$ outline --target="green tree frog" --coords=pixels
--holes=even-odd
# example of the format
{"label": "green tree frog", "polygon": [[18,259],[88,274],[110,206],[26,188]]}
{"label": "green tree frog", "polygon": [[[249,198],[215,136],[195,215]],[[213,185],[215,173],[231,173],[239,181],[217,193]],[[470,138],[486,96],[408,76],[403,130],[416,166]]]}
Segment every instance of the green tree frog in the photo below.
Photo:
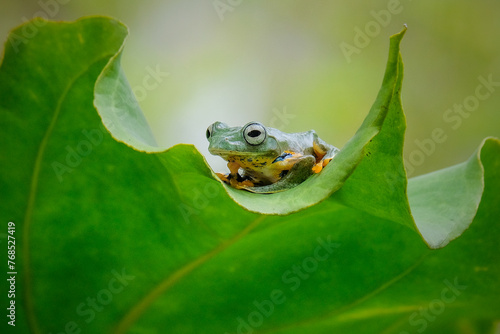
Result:
{"label": "green tree frog", "polygon": [[321,171],[331,160],[339,150],[335,147],[326,143],[318,137],[314,130],[300,133],[285,133],[273,128],[266,127],[259,122],[251,122],[241,127],[231,127],[221,122],[216,122],[209,126],[206,132],[206,136],[209,142],[209,152],[214,155],[218,155],[228,162],[229,174],[216,173],[221,180],[235,188],[257,193],[273,193],[283,191],[294,187],[301,183],[310,176]]}

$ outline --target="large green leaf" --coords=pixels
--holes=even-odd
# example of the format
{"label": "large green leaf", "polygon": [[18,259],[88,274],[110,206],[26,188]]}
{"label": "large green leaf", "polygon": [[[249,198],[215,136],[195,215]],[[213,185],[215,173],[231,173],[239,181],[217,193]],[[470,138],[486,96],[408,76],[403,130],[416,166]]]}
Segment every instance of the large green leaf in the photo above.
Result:
{"label": "large green leaf", "polygon": [[[400,98],[403,69],[398,47],[404,31],[392,37],[386,73],[378,98],[358,132],[323,172],[290,191],[271,195],[260,195],[234,190],[221,185],[194,146],[180,144],[160,153],[118,63],[127,33],[125,26],[112,19],[93,17],[66,24],[36,20],[14,30],[7,41],[0,71],[1,179],[1,221],[16,223],[16,332],[23,333],[126,333],[400,333],[489,332],[500,317],[500,266],[495,251],[499,237],[500,141],[487,138],[466,163],[407,181],[401,156],[405,124]],[[27,27],[36,28],[36,34],[26,37]],[[2,321],[2,329],[15,329]]]}

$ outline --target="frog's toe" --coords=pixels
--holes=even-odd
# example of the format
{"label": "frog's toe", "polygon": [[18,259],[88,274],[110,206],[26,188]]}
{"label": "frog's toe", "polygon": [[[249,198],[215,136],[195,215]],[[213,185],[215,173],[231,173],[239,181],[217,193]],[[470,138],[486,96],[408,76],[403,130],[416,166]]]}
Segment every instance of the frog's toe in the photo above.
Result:
{"label": "frog's toe", "polygon": [[313,173],[314,173],[318,174],[317,173],[321,172],[321,171],[323,168],[323,164],[320,160],[320,162],[315,164],[312,168]]}
{"label": "frog's toe", "polygon": [[230,174],[216,173],[216,174],[219,178],[222,181],[226,183],[229,183],[230,178]]}
{"label": "frog's toe", "polygon": [[240,186],[242,186],[242,188],[249,187],[254,187],[255,185],[252,181],[248,180],[244,180],[246,181],[240,182]]}
{"label": "frog's toe", "polygon": [[252,181],[248,180],[239,181],[235,178],[231,178],[229,183],[233,188],[238,189],[245,189],[249,187],[254,187],[254,183]]}
{"label": "frog's toe", "polygon": [[321,161],[317,163],[312,167],[312,171],[317,174],[317,173],[321,172],[324,167],[333,159],[331,158],[327,158],[329,159],[324,159]]}
{"label": "frog's toe", "polygon": [[234,175],[230,173],[224,174],[220,173],[216,173],[220,180],[234,188],[239,189],[245,189],[249,187],[255,187],[255,183],[247,176],[243,175],[243,176],[237,173]]}

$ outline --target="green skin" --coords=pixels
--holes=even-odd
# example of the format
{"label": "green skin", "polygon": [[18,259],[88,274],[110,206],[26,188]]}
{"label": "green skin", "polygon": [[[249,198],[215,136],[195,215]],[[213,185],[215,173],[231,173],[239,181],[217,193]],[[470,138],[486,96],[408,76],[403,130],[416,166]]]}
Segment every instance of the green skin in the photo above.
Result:
{"label": "green skin", "polygon": [[[294,187],[301,183],[314,173],[313,167],[318,164],[326,164],[339,150],[335,147],[326,143],[318,137],[314,130],[300,133],[284,133],[274,128],[264,127],[261,123],[251,122],[242,127],[231,127],[221,122],[214,122],[207,130],[207,138],[209,142],[209,152],[214,155],[218,155],[228,162],[231,173],[221,178],[226,182],[237,188],[257,193],[271,193],[283,191]],[[252,183],[241,183],[246,180]]]}

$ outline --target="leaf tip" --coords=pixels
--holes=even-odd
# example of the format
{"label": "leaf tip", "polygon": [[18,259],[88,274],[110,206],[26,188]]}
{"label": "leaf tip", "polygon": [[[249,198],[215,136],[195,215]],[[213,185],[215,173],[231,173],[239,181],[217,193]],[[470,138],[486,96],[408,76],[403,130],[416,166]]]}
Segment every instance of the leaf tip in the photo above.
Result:
{"label": "leaf tip", "polygon": [[402,30],[398,33],[395,34],[391,36],[390,37],[391,40],[396,39],[399,41],[402,39],[406,32],[408,28],[407,24],[405,23],[404,22]]}

